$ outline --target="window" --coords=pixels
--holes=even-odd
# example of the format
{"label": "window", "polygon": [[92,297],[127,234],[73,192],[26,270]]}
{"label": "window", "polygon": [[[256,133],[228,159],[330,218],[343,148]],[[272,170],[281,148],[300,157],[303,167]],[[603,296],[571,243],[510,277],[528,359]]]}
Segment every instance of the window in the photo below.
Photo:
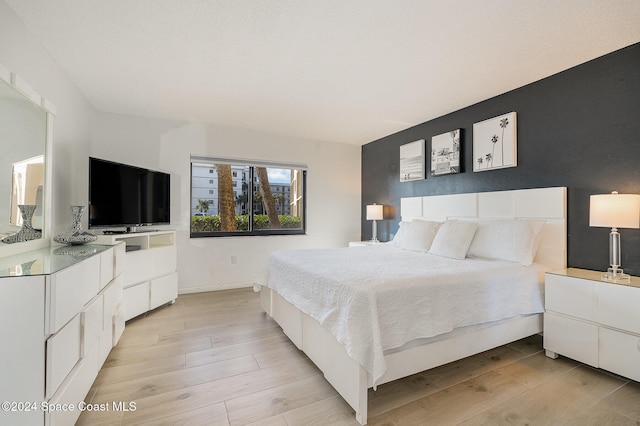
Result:
{"label": "window", "polygon": [[[305,190],[306,166],[258,161],[214,158],[198,156],[191,156],[191,237],[262,235],[305,234]],[[213,170],[213,185],[208,173]]]}

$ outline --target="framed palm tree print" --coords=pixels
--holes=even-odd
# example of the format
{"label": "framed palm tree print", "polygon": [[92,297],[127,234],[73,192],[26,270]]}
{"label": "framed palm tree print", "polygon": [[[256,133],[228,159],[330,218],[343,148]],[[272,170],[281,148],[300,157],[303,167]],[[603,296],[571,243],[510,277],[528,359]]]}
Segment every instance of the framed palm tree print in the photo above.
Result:
{"label": "framed palm tree print", "polygon": [[517,166],[517,145],[516,112],[509,113],[473,124],[473,171],[476,172],[499,169]]}

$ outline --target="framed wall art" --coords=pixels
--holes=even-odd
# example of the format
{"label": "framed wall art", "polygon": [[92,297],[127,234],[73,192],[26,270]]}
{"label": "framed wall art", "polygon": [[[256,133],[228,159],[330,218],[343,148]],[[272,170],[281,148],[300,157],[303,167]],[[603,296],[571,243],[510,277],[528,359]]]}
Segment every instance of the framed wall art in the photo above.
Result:
{"label": "framed wall art", "polygon": [[477,172],[512,167],[517,167],[517,139],[516,112],[511,112],[506,114],[473,124],[473,171]]}
{"label": "framed wall art", "polygon": [[431,176],[460,173],[460,129],[455,130],[432,137],[431,146]]}
{"label": "framed wall art", "polygon": [[423,139],[400,146],[400,182],[405,182],[423,179],[425,178],[425,160],[424,156],[425,150],[425,140]]}

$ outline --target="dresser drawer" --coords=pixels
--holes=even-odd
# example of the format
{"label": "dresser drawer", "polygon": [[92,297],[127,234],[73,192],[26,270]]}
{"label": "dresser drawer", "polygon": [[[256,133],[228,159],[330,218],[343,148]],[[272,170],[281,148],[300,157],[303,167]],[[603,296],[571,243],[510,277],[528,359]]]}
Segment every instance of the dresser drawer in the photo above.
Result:
{"label": "dresser drawer", "polygon": [[599,300],[598,315],[600,323],[624,331],[629,331],[636,334],[640,334],[640,288],[636,287],[604,283],[599,285]]}
{"label": "dresser drawer", "polygon": [[102,365],[106,359],[113,346],[115,346],[114,340],[114,329],[113,324],[116,313],[121,305],[123,294],[122,285],[117,277],[103,292],[104,301],[103,320],[104,327],[100,339],[100,360]]}
{"label": "dresser drawer", "polygon": [[58,388],[80,359],[82,334],[81,315],[77,314],[72,320],[47,340],[46,347],[46,398],[49,399]]}
{"label": "dresser drawer", "polygon": [[110,282],[111,282],[115,275],[115,270],[114,249],[112,248],[100,254],[100,287],[101,289],[105,286]]}
{"label": "dresser drawer", "polygon": [[95,347],[102,333],[104,320],[103,307],[103,295],[101,294],[94,299],[91,303],[86,306],[85,310],[81,314],[83,338],[82,339],[81,357],[85,357],[87,353]]}
{"label": "dresser drawer", "polygon": [[100,365],[104,364],[109,354],[113,347],[113,328],[111,322],[105,324],[105,327],[100,336],[99,343],[99,359]]}
{"label": "dresser drawer", "polygon": [[546,312],[544,315],[544,348],[559,354],[582,362],[591,366],[598,367],[598,325]]}
{"label": "dresser drawer", "polygon": [[125,289],[141,282],[147,281],[153,274],[154,269],[153,260],[148,254],[148,250],[139,250],[135,251],[127,252],[125,256],[128,265],[134,265],[136,266],[125,268],[120,277],[121,280]]}
{"label": "dresser drawer", "polygon": [[545,279],[545,310],[551,311],[591,321],[597,321],[597,308],[598,304],[597,293],[597,282],[571,277],[552,274],[546,274]]}
{"label": "dresser drawer", "polygon": [[617,331],[604,328],[600,328],[600,341],[599,358],[600,368],[602,368],[632,379],[636,381],[640,381],[640,336],[636,335],[628,334]]}
{"label": "dresser drawer", "polygon": [[153,280],[151,281],[150,294],[150,309],[154,309],[168,302],[173,300],[177,297],[178,281],[178,273],[173,273]]}
{"label": "dresser drawer", "polygon": [[103,294],[104,298],[104,323],[107,328],[107,324],[111,324],[114,313],[117,310],[118,304],[119,306],[123,299],[123,293],[122,284],[118,277],[117,279],[112,282],[112,284],[105,289]]}
{"label": "dresser drawer", "polygon": [[126,263],[126,247],[125,243],[120,243],[114,246],[114,276],[117,277],[121,275],[125,269]]}
{"label": "dresser drawer", "polygon": [[76,410],[52,410],[45,413],[45,425],[56,426],[61,426],[74,425],[81,413],[77,404],[85,399],[99,371],[100,367],[98,356],[98,348],[94,348],[94,350],[90,351],[85,358],[80,361],[57,391],[47,403],[61,406],[64,404],[75,406]]}
{"label": "dresser drawer", "polygon": [[145,282],[131,287],[125,288],[123,292],[123,299],[125,320],[128,320],[148,311],[149,309],[149,282]]}
{"label": "dresser drawer", "polygon": [[177,249],[175,245],[171,246],[157,247],[149,250],[152,255],[153,271],[151,276],[158,276],[174,272],[177,270]]}
{"label": "dresser drawer", "polygon": [[73,317],[79,313],[85,304],[99,292],[100,286],[100,256],[95,256],[47,277],[49,288],[49,297],[50,301],[49,305],[48,325],[47,329],[49,334],[54,334]]}
{"label": "dresser drawer", "polygon": [[116,346],[125,329],[125,320],[124,309],[121,303],[116,310],[113,317],[112,326],[113,327],[112,346]]}

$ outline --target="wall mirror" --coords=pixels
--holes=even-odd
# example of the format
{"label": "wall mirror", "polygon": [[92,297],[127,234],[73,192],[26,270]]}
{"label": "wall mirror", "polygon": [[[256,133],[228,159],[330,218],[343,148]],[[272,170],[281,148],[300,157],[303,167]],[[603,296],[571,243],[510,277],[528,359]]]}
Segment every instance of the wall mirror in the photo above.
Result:
{"label": "wall mirror", "polygon": [[[49,245],[49,234],[51,205],[50,188],[51,127],[54,109],[53,105],[35,93],[31,87],[17,75],[10,72],[0,65],[0,258]],[[22,232],[29,227],[35,232],[28,233]]]}

